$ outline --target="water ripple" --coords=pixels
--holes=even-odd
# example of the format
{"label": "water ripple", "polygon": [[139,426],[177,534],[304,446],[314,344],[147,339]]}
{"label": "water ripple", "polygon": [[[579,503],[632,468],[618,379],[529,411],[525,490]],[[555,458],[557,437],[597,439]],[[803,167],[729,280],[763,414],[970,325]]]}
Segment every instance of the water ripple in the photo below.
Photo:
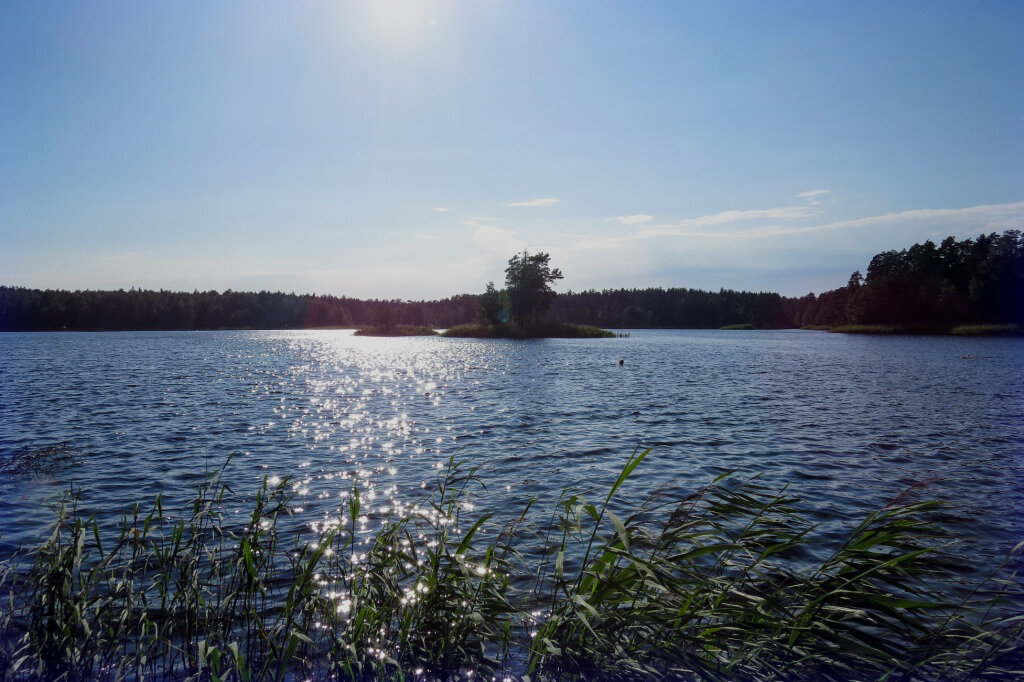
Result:
{"label": "water ripple", "polygon": [[111,515],[161,491],[168,505],[183,502],[204,474],[238,451],[228,474],[235,490],[255,489],[264,477],[290,477],[304,523],[337,517],[353,483],[363,489],[368,523],[379,523],[390,509],[421,496],[453,453],[483,467],[488,491],[479,504],[510,518],[534,495],[549,503],[565,488],[606,488],[634,447],[656,448],[623,493],[636,501],[651,493],[685,495],[726,469],[763,474],[771,484],[787,485],[811,502],[823,520],[851,518],[898,498],[904,491],[949,500],[974,533],[995,548],[1024,537],[1018,510],[1024,506],[1024,356],[1019,340],[847,336],[802,332],[639,331],[624,339],[521,342],[439,338],[371,339],[335,331],[77,334],[0,334],[0,459],[66,442],[77,456],[29,478],[0,474],[0,532],[7,547],[29,540],[48,519],[39,508],[73,482],[87,505]]}

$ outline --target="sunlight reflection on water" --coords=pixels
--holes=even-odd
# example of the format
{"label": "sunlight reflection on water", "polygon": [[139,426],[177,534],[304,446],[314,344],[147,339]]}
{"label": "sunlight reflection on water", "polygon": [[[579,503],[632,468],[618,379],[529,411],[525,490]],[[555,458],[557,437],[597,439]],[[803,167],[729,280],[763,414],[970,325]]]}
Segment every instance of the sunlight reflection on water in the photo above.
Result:
{"label": "sunlight reflection on water", "polygon": [[359,526],[370,531],[429,492],[452,454],[481,467],[486,488],[469,501],[508,520],[534,496],[543,514],[564,488],[607,488],[634,447],[656,447],[623,494],[634,501],[656,492],[666,499],[687,494],[725,469],[764,474],[771,486],[789,483],[826,518],[851,518],[889,502],[911,485],[925,496],[949,499],[973,530],[1001,545],[1023,536],[1018,511],[1024,503],[1024,359],[1015,339],[871,338],[800,332],[638,331],[627,339],[518,341],[431,338],[365,339],[344,331],[92,334],[0,334],[0,457],[66,441],[80,454],[72,464],[26,476],[0,479],[0,528],[6,545],[30,539],[40,528],[39,506],[74,481],[87,503],[109,515],[162,491],[169,506],[188,497],[204,474],[237,450],[227,476],[237,491],[255,490],[266,475],[273,484],[287,477],[296,496],[296,521],[314,529],[342,521],[353,484],[362,492]]}

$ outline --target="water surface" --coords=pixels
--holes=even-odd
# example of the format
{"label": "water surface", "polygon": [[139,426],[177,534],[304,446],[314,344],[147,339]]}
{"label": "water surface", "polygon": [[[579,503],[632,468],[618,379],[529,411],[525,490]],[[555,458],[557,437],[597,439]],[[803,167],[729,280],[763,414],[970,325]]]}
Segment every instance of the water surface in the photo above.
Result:
{"label": "water surface", "polygon": [[253,490],[264,477],[292,477],[302,524],[333,517],[357,480],[373,520],[380,520],[394,505],[421,497],[452,454],[482,467],[488,489],[475,501],[508,517],[534,496],[545,510],[564,488],[607,487],[634,448],[655,447],[626,490],[627,497],[685,495],[729,468],[790,487],[812,505],[819,519],[851,519],[891,501],[909,489],[917,496],[948,500],[966,536],[981,540],[975,550],[995,557],[1024,537],[1024,346],[1019,339],[839,335],[798,331],[639,331],[618,339],[528,341],[427,338],[362,338],[345,331],[0,334],[0,458],[66,442],[72,457],[33,470],[0,476],[0,531],[4,550],[35,537],[50,518],[44,505],[72,484],[80,491],[85,506],[111,516],[161,492],[170,506],[190,495],[199,479],[235,451],[227,476],[236,490]]}

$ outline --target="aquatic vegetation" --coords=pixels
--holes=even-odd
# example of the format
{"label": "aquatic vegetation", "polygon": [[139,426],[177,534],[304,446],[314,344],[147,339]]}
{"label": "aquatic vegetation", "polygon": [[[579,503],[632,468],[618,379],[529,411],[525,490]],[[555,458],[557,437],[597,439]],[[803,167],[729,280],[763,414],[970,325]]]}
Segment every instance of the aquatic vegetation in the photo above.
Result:
{"label": "aquatic vegetation", "polygon": [[954,327],[949,333],[953,335],[970,336],[1001,335],[1015,336],[1024,334],[1024,330],[1020,325],[1014,324],[980,324],[976,325],[962,325]]}
{"label": "aquatic vegetation", "polygon": [[758,480],[726,476],[672,504],[650,500],[624,516],[616,495],[650,451],[634,452],[618,477],[595,504],[580,492],[565,491],[547,523],[527,522],[529,509],[494,533],[491,514],[477,512],[467,499],[481,482],[477,470],[451,459],[430,496],[370,529],[354,487],[340,515],[303,530],[285,531],[291,493],[288,481],[261,486],[243,518],[226,513],[240,501],[216,471],[204,481],[182,519],[170,520],[159,497],[146,513],[137,506],[112,529],[78,513],[72,494],[59,501],[51,534],[23,553],[0,564],[0,680],[275,679],[445,679],[454,674],[490,679],[496,675],[551,679],[817,680],[822,679],[969,679],[1008,676],[1024,664],[1024,618],[1019,616],[1024,588],[1008,566],[965,591],[946,533],[931,518],[939,503],[923,502],[883,508],[849,530],[848,539],[823,559],[813,561],[814,526],[802,518],[799,500]]}
{"label": "aquatic vegetation", "polygon": [[911,333],[911,330],[894,325],[872,324],[851,324],[838,326],[828,328],[828,332],[839,333],[868,334],[888,334]]}
{"label": "aquatic vegetation", "polygon": [[474,324],[458,325],[445,331],[443,335],[449,337],[530,339],[545,338],[613,338],[618,335],[610,331],[586,325],[563,323],[537,323],[524,328],[509,324],[488,325],[484,324]]}
{"label": "aquatic vegetation", "polygon": [[375,325],[377,326],[363,327],[358,329],[353,333],[357,336],[382,336],[386,337],[399,336],[435,336],[439,333],[431,327],[420,325]]}
{"label": "aquatic vegetation", "polygon": [[741,323],[737,324],[731,324],[720,327],[720,330],[751,330],[755,329],[754,325],[747,323]]}

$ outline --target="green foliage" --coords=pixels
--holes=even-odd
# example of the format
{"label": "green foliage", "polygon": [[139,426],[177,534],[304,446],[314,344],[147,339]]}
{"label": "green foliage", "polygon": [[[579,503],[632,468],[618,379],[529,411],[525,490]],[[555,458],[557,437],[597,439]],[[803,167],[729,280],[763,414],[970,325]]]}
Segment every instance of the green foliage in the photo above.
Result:
{"label": "green foliage", "polygon": [[557,323],[542,323],[533,325],[525,330],[513,325],[500,323],[496,325],[459,325],[445,331],[443,336],[450,337],[479,338],[537,339],[544,338],[612,338],[617,335],[612,332],[598,328],[585,325]]}
{"label": "green foliage", "polygon": [[945,332],[954,326],[984,323],[1024,324],[1024,237],[1019,230],[1008,230],[1001,234],[992,233],[962,240],[948,237],[938,245],[929,240],[900,251],[890,250],[875,255],[868,266],[866,280],[855,271],[846,287],[794,300],[788,304],[795,325],[891,325]]}
{"label": "green foliage", "polygon": [[510,258],[506,272],[506,290],[510,319],[517,327],[526,328],[540,321],[556,296],[550,285],[564,277],[560,271],[549,266],[550,255],[542,252],[532,255],[525,251]]}
{"label": "green foliage", "polygon": [[828,328],[828,331],[835,333],[870,334],[894,334],[907,332],[897,325],[865,324],[852,325],[841,325]]}
{"label": "green foliage", "polygon": [[505,310],[507,305],[505,291],[498,292],[495,288],[493,282],[489,282],[486,286],[485,292],[478,297],[478,302],[479,306],[477,320],[481,324],[495,326],[502,324],[506,321],[503,317],[507,317]]}
{"label": "green foliage", "polygon": [[401,325],[392,325],[386,326],[374,326],[361,328],[355,331],[353,335],[362,336],[392,337],[405,336],[435,336],[439,333],[431,327],[425,326]]}
{"label": "green foliage", "polygon": [[1020,325],[1014,324],[991,324],[987,325],[963,325],[954,327],[949,334],[963,336],[1018,336],[1024,334],[1024,330]]}
{"label": "green foliage", "polygon": [[41,290],[0,286],[0,331],[59,330],[160,330],[336,328],[381,324],[446,327],[472,320],[477,304],[476,297],[467,294],[434,301],[406,301],[364,300],[338,296],[288,294],[277,292],[241,292],[233,291],[181,292],[140,290],[84,291]]}
{"label": "green foliage", "polygon": [[[485,534],[491,515],[469,512],[468,498],[481,483],[475,471],[452,459],[431,496],[365,532],[358,488],[354,488],[340,517],[289,535],[278,523],[289,512],[290,484],[262,485],[244,517],[225,517],[238,503],[217,472],[209,476],[180,520],[167,517],[159,497],[147,513],[136,506],[113,533],[77,512],[73,495],[59,503],[52,532],[26,554],[0,563],[0,680],[230,680],[447,678],[472,672],[481,678],[527,672],[532,679],[843,680],[849,679],[936,680],[1010,679],[1024,664],[1024,620],[1018,613],[1024,590],[1017,575],[1004,566],[968,590],[947,532],[934,524],[936,502],[893,505],[871,514],[829,553],[808,553],[818,542],[795,497],[758,481],[724,476],[680,501],[644,503],[627,513],[615,498],[650,452],[638,450],[596,505],[581,492],[564,492],[550,523],[530,530],[526,509],[499,533]],[[537,538],[547,550],[539,564],[516,551]]]}
{"label": "green foliage", "polygon": [[753,325],[748,323],[742,323],[738,324],[731,324],[720,327],[721,330],[752,330],[756,328]]}
{"label": "green foliage", "polygon": [[813,541],[813,526],[802,519],[796,498],[751,479],[743,482],[724,477],[678,503],[645,505],[623,518],[611,512],[610,503],[617,487],[647,453],[635,453],[601,505],[590,504],[581,494],[565,493],[559,505],[555,538],[546,541],[554,553],[532,607],[537,616],[530,654],[530,672],[554,679],[838,680],[857,679],[971,680],[977,678],[1010,679],[1024,662],[1024,628],[1018,609],[1024,591],[1016,574],[1002,581],[993,577],[964,597],[956,598],[955,559],[946,553],[951,544],[947,534],[928,520],[939,504],[928,502],[883,508],[852,529],[844,542],[822,560],[811,563],[804,548]]}
{"label": "green foliage", "polygon": [[446,337],[467,338],[517,338],[514,328],[502,323],[494,325],[478,324],[469,324],[457,325],[445,330],[442,335]]}

